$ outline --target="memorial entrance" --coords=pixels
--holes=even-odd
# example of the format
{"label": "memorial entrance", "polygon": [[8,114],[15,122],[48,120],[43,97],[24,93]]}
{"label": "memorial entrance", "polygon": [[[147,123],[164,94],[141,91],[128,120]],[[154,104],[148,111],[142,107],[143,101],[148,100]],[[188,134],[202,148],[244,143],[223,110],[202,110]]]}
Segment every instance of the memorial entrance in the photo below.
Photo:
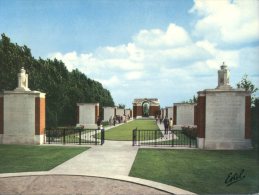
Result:
{"label": "memorial entrance", "polygon": [[133,106],[133,117],[136,118],[142,118],[144,117],[155,118],[155,116],[159,114],[160,108],[160,104],[158,99],[156,98],[145,98],[141,99],[134,99]]}

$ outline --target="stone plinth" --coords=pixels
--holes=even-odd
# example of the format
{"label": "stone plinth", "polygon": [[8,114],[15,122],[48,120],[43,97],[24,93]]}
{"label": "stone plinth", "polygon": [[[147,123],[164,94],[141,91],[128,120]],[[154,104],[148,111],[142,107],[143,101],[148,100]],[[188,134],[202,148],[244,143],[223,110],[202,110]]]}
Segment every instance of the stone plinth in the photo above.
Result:
{"label": "stone plinth", "polygon": [[116,108],[116,115],[119,116],[124,116],[125,113],[123,108]]}
{"label": "stone plinth", "polygon": [[173,112],[173,121],[174,125],[181,126],[194,126],[195,124],[195,108],[196,104],[192,103],[174,103]]}
{"label": "stone plinth", "polygon": [[107,121],[113,120],[113,118],[115,114],[115,107],[103,107],[104,119],[102,120]]}
{"label": "stone plinth", "polygon": [[0,138],[0,143],[5,144],[44,144],[45,115],[45,94],[43,93],[32,91],[21,92],[13,91],[4,91],[0,98]]}
{"label": "stone plinth", "polygon": [[199,133],[198,138],[199,148],[210,149],[240,149],[251,148],[251,144],[250,109],[250,93],[240,90],[206,90],[199,92],[198,103],[198,129]]}
{"label": "stone plinth", "polygon": [[85,127],[83,128],[93,129],[97,128],[97,124],[96,123],[99,116],[99,103],[77,103],[77,120],[78,124],[76,125],[82,125]]}
{"label": "stone plinth", "polygon": [[233,89],[229,84],[229,72],[225,64],[223,64],[218,72],[218,86],[214,89],[208,89],[198,92],[197,120],[198,136],[198,147],[204,149],[247,149],[251,148],[251,113],[250,109],[251,103],[251,98],[250,93],[242,89]]}
{"label": "stone plinth", "polygon": [[173,107],[166,107],[166,115],[168,118],[168,119],[172,118],[173,120]]}
{"label": "stone plinth", "polygon": [[131,115],[131,112],[132,114],[131,109],[125,109],[125,115],[131,117],[129,118],[133,117]]}

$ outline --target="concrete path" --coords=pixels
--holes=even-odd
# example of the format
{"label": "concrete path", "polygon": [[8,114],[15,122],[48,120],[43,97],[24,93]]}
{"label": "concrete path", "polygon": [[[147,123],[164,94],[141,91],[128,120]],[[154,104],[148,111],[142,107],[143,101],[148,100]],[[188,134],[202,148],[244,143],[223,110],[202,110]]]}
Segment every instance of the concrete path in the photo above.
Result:
{"label": "concrete path", "polygon": [[77,174],[102,175],[108,176],[111,175],[117,175],[128,176],[132,165],[136,156],[139,147],[132,147],[132,142],[112,141],[105,141],[105,144],[101,146],[94,146],[86,151],[73,158],[58,166],[50,171],[52,173]]}

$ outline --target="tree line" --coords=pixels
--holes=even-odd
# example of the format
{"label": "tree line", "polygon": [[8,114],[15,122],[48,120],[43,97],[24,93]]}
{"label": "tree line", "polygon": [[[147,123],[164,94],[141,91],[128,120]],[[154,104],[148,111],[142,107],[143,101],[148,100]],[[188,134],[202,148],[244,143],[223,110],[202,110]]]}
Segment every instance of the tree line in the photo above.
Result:
{"label": "tree line", "polygon": [[103,106],[114,106],[114,102],[109,90],[103,88],[102,84],[89,78],[77,69],[71,71],[68,71],[65,65],[62,61],[55,59],[54,60],[48,59],[41,59],[43,58],[35,59],[32,55],[30,49],[26,46],[20,46],[16,43],[12,43],[9,37],[2,33],[0,43],[0,90],[14,90],[17,86],[17,75],[20,71],[21,67],[24,67],[29,76],[29,89],[39,91],[46,93],[46,127],[67,126],[72,126],[76,124],[76,103],[100,103],[101,112]]}

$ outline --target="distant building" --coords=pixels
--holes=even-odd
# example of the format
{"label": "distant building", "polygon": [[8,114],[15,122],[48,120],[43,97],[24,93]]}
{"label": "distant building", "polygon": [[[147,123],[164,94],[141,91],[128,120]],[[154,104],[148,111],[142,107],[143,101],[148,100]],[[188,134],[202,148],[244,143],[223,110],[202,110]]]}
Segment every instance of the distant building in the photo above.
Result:
{"label": "distant building", "polygon": [[140,118],[144,117],[155,118],[155,116],[159,114],[160,108],[160,103],[158,99],[156,98],[145,98],[141,99],[134,99],[133,106],[133,117],[136,118]]}

